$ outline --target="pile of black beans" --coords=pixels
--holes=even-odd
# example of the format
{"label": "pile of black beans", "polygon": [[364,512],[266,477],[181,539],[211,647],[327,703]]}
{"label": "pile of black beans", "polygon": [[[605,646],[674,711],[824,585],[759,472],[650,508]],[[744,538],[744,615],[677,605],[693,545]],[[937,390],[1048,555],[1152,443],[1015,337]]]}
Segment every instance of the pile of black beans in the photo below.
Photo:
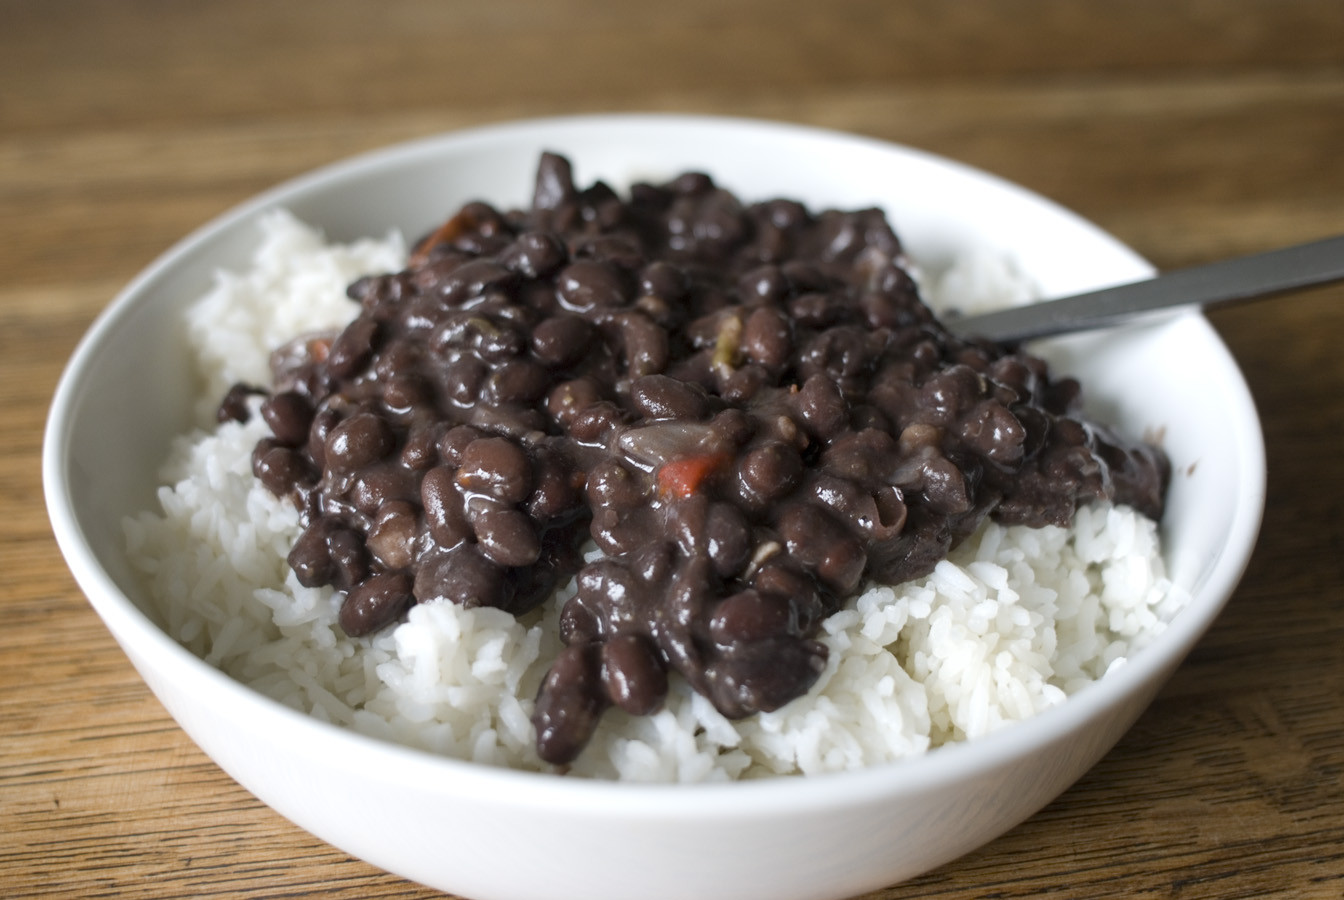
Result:
{"label": "pile of black beans", "polygon": [[[1008,348],[953,338],[930,314],[903,264],[902,246],[879,210],[813,212],[788,199],[747,204],[697,172],[661,184],[635,184],[624,199],[600,181],[580,191],[564,158],[547,153],[540,159],[532,208],[507,212],[473,201],[416,246],[406,270],[360,279],[347,291],[361,312],[341,333],[301,336],[273,355],[275,383],[259,407],[272,433],[254,449],[253,472],[273,493],[294,498],[305,525],[288,561],[305,586],[331,585],[345,593],[338,621],[354,637],[394,624],[413,604],[439,600],[526,613],[575,576],[578,589],[559,613],[565,648],[553,662],[537,697],[534,718],[540,757],[561,766],[578,756],[605,710],[614,706],[640,716],[660,707],[673,669],[730,718],[774,709],[808,691],[826,662],[818,626],[868,579],[892,584],[923,575],[989,514],[1008,523],[1067,524],[1079,503],[1100,497],[1160,517],[1168,468],[1162,453],[1079,418],[1077,382],[1051,379],[1043,361]],[[245,415],[242,385],[221,406],[221,418]],[[581,551],[590,538],[603,553],[585,565]]]}

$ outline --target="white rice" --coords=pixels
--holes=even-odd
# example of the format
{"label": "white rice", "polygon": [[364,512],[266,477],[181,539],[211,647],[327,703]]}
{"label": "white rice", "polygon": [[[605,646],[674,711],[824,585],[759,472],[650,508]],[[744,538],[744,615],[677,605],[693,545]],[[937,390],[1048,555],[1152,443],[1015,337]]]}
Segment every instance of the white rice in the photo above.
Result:
{"label": "white rice", "polygon": [[[641,718],[610,711],[571,774],[642,781],[705,781],[857,768],[922,753],[945,743],[975,738],[1049,708],[1113,669],[1161,631],[1182,601],[1165,575],[1155,523],[1125,508],[1097,505],[1080,510],[1072,529],[1007,527],[989,523],[925,578],[897,587],[873,586],[825,622],[821,638],[830,648],[829,662],[813,691],[778,711],[732,722],[678,680],[661,712]],[[556,602],[522,621],[497,610],[433,603],[414,606],[405,623],[366,639],[348,639],[336,624],[339,594],[299,586],[284,560],[299,529],[297,511],[254,481],[250,453],[266,426],[254,415],[249,423],[206,427],[177,440],[163,469],[158,508],[125,521],[126,541],[171,635],[201,657],[281,703],[366,734],[485,764],[540,770],[530,718],[536,687],[559,646]],[[220,275],[214,288],[191,309],[186,326],[200,366],[202,423],[228,387],[239,380],[265,385],[269,350],[300,333],[341,323],[355,313],[343,287],[361,273],[398,269],[406,252],[399,237],[334,247],[286,212],[263,219],[263,242],[251,271]],[[992,273],[943,276],[963,291],[1003,293]]]}

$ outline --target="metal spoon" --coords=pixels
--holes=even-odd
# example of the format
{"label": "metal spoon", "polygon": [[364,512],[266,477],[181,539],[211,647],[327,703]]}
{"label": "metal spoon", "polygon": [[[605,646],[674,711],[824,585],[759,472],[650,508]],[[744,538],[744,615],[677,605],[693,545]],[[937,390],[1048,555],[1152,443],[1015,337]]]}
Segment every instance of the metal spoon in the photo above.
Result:
{"label": "metal spoon", "polygon": [[1178,270],[1145,280],[1008,309],[961,317],[946,316],[944,323],[955,335],[1010,342],[1114,325],[1146,313],[1181,306],[1207,306],[1266,297],[1344,279],[1344,235],[1239,258]]}

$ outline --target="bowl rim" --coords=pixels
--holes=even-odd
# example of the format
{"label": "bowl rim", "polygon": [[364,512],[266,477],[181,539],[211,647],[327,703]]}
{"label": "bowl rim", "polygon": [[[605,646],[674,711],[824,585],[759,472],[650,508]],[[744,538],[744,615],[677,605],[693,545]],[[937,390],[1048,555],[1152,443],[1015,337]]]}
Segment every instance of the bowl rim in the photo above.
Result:
{"label": "bowl rim", "polygon": [[1211,346],[1232,377],[1233,401],[1246,425],[1239,450],[1247,462],[1243,490],[1221,559],[1191,598],[1206,598],[1176,615],[1157,644],[1143,649],[1120,668],[1028,720],[970,741],[947,745],[921,755],[849,771],[726,782],[649,784],[563,777],[460,760],[358,733],[290,708],[231,678],[175,642],[137,607],[102,566],[84,538],[66,472],[78,393],[113,333],[147,287],[229,229],[263,211],[377,170],[393,169],[451,147],[486,145],[559,129],[720,129],[757,131],[783,139],[799,137],[877,149],[933,164],[1041,206],[1111,245],[1151,272],[1153,267],[1110,234],[1044,196],[973,166],[891,141],[814,126],[740,117],[665,113],[612,113],[525,119],[444,132],[364,152],[293,177],[234,206],[189,232],[138,273],[94,319],[62,372],[49,411],[42,448],[42,485],[55,538],[78,584],[123,648],[131,645],[161,661],[167,677],[195,679],[213,696],[247,698],[251,713],[269,729],[318,738],[354,758],[380,760],[383,775],[409,783],[429,783],[465,795],[490,795],[492,802],[562,808],[576,815],[607,815],[614,811],[634,819],[695,817],[750,809],[757,814],[837,807],[845,803],[960,780],[1026,754],[1074,730],[1182,660],[1220,612],[1247,566],[1263,515],[1265,478],[1263,434],[1249,390],[1226,346],[1199,312],[1180,314]]}

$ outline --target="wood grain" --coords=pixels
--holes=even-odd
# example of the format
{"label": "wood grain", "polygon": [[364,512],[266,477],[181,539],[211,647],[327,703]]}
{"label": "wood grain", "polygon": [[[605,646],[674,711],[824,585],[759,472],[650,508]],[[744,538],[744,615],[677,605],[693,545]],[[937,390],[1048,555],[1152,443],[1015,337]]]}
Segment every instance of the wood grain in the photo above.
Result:
{"label": "wood grain", "polygon": [[[1165,268],[1344,232],[1344,20],[1336,0],[990,0],[682,1],[675,4],[589,0],[230,2],[0,0],[0,611],[0,896],[19,897],[247,897],[424,898],[436,895],[326,847],[257,802],[204,757],[160,708],[76,589],[52,541],[40,495],[40,432],[58,373],[84,328],[119,287],[181,235],[256,191],[314,166],[394,141],[512,117],[610,110],[672,110],[770,117],[840,128],[916,145],[1002,174],[1080,211]],[[1344,472],[1337,459],[1344,430],[1344,287],[1219,311],[1211,318],[1242,366],[1263,417],[1271,475],[1258,553],[1226,611],[1132,732],[1068,793],[1001,839],[932,873],[867,898],[1338,898],[1344,895]]]}

